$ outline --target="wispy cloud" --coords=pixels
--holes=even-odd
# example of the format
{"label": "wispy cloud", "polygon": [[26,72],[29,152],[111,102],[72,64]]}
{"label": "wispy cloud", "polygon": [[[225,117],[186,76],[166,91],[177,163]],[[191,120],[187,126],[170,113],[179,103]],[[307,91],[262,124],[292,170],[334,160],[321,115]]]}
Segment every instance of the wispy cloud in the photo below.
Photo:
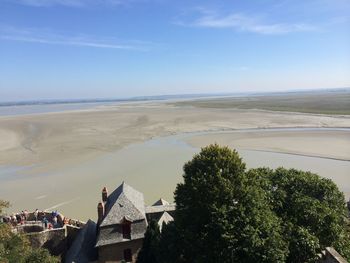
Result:
{"label": "wispy cloud", "polygon": [[72,36],[60,35],[51,33],[46,30],[30,29],[20,29],[12,27],[4,26],[0,26],[0,39],[10,41],[26,42],[42,44],[71,46],[82,47],[109,49],[131,50],[140,51],[149,51],[155,44],[151,42],[141,41],[119,41],[113,38],[100,38],[82,35]]}
{"label": "wispy cloud", "polygon": [[319,29],[315,26],[304,23],[288,23],[270,22],[266,22],[261,16],[247,15],[243,13],[238,13],[220,14],[216,12],[209,10],[204,9],[200,9],[199,14],[195,18],[188,22],[178,21],[177,24],[185,26],[189,26],[211,28],[227,28],[232,29],[236,31],[249,32],[263,34],[284,34],[294,32],[298,32],[315,31]]}
{"label": "wispy cloud", "polygon": [[105,5],[111,6],[123,5],[127,5],[133,2],[140,1],[145,1],[143,0],[14,0],[16,3],[30,6],[41,7],[59,6],[74,7],[81,7]]}

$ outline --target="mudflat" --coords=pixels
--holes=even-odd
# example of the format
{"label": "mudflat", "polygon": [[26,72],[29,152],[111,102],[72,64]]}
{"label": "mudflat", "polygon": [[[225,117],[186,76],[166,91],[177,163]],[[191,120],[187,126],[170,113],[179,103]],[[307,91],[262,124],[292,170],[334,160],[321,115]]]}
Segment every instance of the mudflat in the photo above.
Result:
{"label": "mudflat", "polygon": [[[125,105],[111,106],[100,109],[8,117],[0,117],[0,165],[8,165],[25,166],[39,164],[43,167],[59,168],[63,165],[72,165],[83,160],[88,160],[101,154],[115,151],[131,143],[140,142],[156,137],[186,132],[219,131],[231,129],[299,127],[350,127],[350,116],[332,116],[260,111],[253,110],[219,109],[197,108],[181,106],[173,106],[162,103],[135,103]],[[293,137],[293,133],[289,133],[287,137]]]}
{"label": "mudflat", "polygon": [[302,92],[278,93],[272,95],[260,95],[240,97],[230,97],[211,99],[203,99],[188,101],[177,102],[175,105],[190,106],[208,108],[225,108],[248,109],[256,109],[276,111],[296,112],[321,114],[344,115],[350,115],[350,89],[345,89],[343,90],[332,91]]}
{"label": "mudflat", "polygon": [[95,207],[99,199],[102,186],[106,185],[112,190],[124,179],[144,193],[148,204],[160,197],[171,198],[177,182],[181,180],[181,167],[199,148],[183,153],[182,149],[170,144],[167,149],[160,153],[152,150],[149,145],[143,145],[141,150],[134,146],[154,138],[186,133],[212,132],[208,134],[191,136],[184,140],[192,146],[197,147],[216,142],[222,144],[249,150],[258,150],[289,153],[350,161],[350,137],[348,131],[336,130],[310,131],[256,132],[229,134],[219,132],[245,129],[294,128],[292,127],[332,128],[337,127],[350,128],[350,116],[323,115],[243,109],[195,107],[158,102],[113,105],[92,109],[43,114],[0,117],[0,198],[12,201],[12,210],[33,209],[60,209],[71,216],[86,219],[95,215]]}

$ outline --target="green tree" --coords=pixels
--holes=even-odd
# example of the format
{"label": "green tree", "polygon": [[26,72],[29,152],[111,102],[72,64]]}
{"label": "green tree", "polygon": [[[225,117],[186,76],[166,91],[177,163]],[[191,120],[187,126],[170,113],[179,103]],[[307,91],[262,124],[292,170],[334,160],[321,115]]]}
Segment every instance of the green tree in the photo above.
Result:
{"label": "green tree", "polygon": [[161,262],[157,259],[159,259],[159,248],[160,234],[160,230],[157,222],[153,220],[149,223],[149,225],[146,230],[145,237],[143,243],[143,245],[138,255],[137,262],[140,263],[154,263]]}
{"label": "green tree", "polygon": [[350,241],[348,229],[346,224],[347,212],[345,206],[345,200],[343,195],[335,184],[329,179],[322,178],[316,174],[290,169],[279,168],[275,170],[264,168],[260,168],[249,171],[250,176],[253,180],[258,181],[269,197],[272,209],[282,220],[286,240],[289,244],[289,254],[286,262],[313,262],[320,250],[328,246],[332,246],[341,254],[350,260]]}
{"label": "green tree", "polygon": [[[13,233],[10,226],[4,223],[0,223],[0,262],[3,263],[57,263],[61,261],[58,258],[51,256],[46,249],[32,249],[28,240],[26,236]],[[2,213],[5,208],[9,207],[9,203],[4,201],[0,200],[0,213]]]}
{"label": "green tree", "polygon": [[2,215],[4,209],[8,208],[10,205],[8,201],[0,200],[0,215]]}
{"label": "green tree", "polygon": [[25,263],[37,263],[41,262],[42,263],[58,263],[60,262],[56,257],[52,257],[46,249],[33,249],[28,255],[25,260]]}
{"label": "green tree", "polygon": [[283,239],[280,219],[274,214],[270,208],[268,196],[260,185],[249,179],[245,170],[245,166],[237,152],[217,145],[211,145],[205,148],[184,166],[184,182],[177,185],[175,193],[175,200],[177,207],[175,217],[175,224],[180,240],[179,258],[184,262],[284,262],[287,254],[287,244]]}
{"label": "green tree", "polygon": [[160,262],[165,263],[176,263],[184,261],[182,260],[179,246],[180,242],[179,235],[178,231],[174,222],[170,222],[167,224],[163,223],[160,242],[159,249]]}

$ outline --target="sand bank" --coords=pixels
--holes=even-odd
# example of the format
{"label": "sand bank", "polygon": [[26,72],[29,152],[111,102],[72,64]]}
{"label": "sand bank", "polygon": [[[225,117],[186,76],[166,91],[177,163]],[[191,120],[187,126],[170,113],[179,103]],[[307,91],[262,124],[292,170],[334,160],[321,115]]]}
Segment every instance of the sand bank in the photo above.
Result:
{"label": "sand bank", "polygon": [[[145,141],[154,137],[165,136],[182,132],[213,131],[229,129],[284,127],[350,127],[350,117],[317,116],[304,114],[296,114],[243,110],[208,109],[185,107],[175,107],[160,103],[135,103],[122,105],[105,107],[98,110],[77,111],[24,116],[6,117],[0,118],[0,129],[1,133],[0,140],[0,165],[16,165],[23,166],[40,164],[51,169],[56,169],[94,158],[102,154],[115,151],[132,143]],[[248,138],[250,144],[258,144]],[[274,139],[270,137],[265,139],[270,142]],[[300,147],[294,150],[302,151]],[[342,150],[341,156],[347,150]]]}
{"label": "sand bank", "polygon": [[[70,216],[86,219],[95,215],[95,206],[100,197],[100,189],[105,185],[113,190],[122,180],[126,180],[137,189],[144,192],[148,204],[160,197],[171,198],[177,182],[181,180],[182,166],[198,149],[186,149],[185,153],[182,146],[171,144],[160,149],[155,146],[140,143],[154,138],[182,133],[256,128],[311,127],[350,127],[350,116],[329,116],[246,110],[197,108],[180,106],[173,106],[162,103],[132,103],[115,106],[109,106],[86,110],[22,116],[0,117],[0,166],[6,166],[5,170],[0,170],[0,198],[10,200],[14,210],[57,207]],[[215,142],[245,149],[260,149],[336,158],[349,160],[349,133],[335,131],[309,132],[303,133],[284,132],[279,134],[256,133],[231,135],[225,134],[216,135],[211,134],[190,138],[188,142],[195,146],[201,146]],[[29,167],[14,173],[6,173],[10,167]]]}
{"label": "sand bank", "polygon": [[282,131],[273,131],[268,130],[264,131],[235,132],[231,133],[214,133],[196,136],[186,139],[186,142],[195,147],[202,147],[208,144],[208,142],[215,142],[221,145],[226,145],[232,148],[238,148],[246,150],[265,151],[315,157],[340,160],[350,161],[350,131],[334,130],[317,130]]}

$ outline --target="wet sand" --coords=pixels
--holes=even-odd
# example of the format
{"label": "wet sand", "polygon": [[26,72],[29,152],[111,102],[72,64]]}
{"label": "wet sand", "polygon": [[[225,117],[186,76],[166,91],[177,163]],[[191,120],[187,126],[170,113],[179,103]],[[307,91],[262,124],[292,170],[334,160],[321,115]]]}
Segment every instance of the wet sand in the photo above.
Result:
{"label": "wet sand", "polygon": [[296,131],[290,130],[277,130],[255,131],[253,130],[245,132],[225,133],[215,133],[200,135],[187,139],[186,142],[195,147],[202,147],[208,144],[208,142],[215,142],[221,145],[226,145],[232,148],[239,148],[245,150],[265,151],[266,152],[285,153],[295,155],[314,157],[347,161],[350,161],[350,130],[321,130],[311,130],[300,130]]}
{"label": "wet sand", "polygon": [[161,196],[170,199],[177,183],[181,180],[181,169],[184,162],[190,159],[193,154],[198,151],[196,147],[215,142],[225,144],[245,150],[259,150],[350,160],[349,148],[350,142],[349,133],[342,131],[307,131],[298,133],[287,131],[278,134],[261,132],[231,135],[223,133],[219,135],[209,134],[183,139],[195,148],[178,143],[154,144],[157,140],[152,140],[151,144],[142,142],[155,138],[177,134],[186,133],[225,131],[235,129],[305,127],[350,127],[350,116],[333,116],[274,112],[251,110],[217,109],[198,108],[168,105],[164,103],[132,103],[116,106],[109,106],[96,109],[22,116],[0,117],[0,198],[10,200],[13,205],[12,210],[58,208],[69,216],[83,219],[94,218],[97,203],[100,198],[100,190],[105,184],[111,190],[125,180],[139,190],[144,192],[147,203],[151,203]]}

